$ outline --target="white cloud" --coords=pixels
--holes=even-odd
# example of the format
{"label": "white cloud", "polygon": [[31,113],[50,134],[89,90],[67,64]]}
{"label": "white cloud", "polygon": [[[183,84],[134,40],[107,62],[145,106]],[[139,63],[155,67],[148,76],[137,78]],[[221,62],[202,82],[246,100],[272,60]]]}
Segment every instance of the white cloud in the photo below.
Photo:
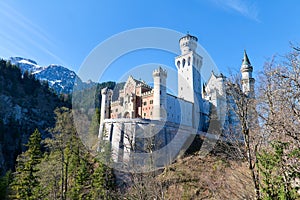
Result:
{"label": "white cloud", "polygon": [[256,21],[259,22],[260,22],[259,18],[258,17],[258,9],[255,3],[247,0],[212,0],[217,6],[221,7],[226,10],[230,10],[238,13],[243,16]]}

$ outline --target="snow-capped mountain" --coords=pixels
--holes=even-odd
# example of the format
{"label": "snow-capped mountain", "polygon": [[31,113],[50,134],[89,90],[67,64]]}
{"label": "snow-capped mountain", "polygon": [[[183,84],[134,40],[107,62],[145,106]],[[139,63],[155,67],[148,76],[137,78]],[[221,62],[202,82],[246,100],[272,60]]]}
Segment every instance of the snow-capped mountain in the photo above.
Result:
{"label": "snow-capped mountain", "polygon": [[44,67],[41,66],[36,63],[38,62],[32,61],[34,60],[18,57],[10,57],[8,60],[13,64],[19,66],[23,73],[27,71],[32,74],[38,79],[44,81],[48,81],[49,86],[54,89],[55,92],[59,94],[62,93],[68,94],[72,92],[73,87],[74,83],[81,85],[82,88],[88,87],[89,85],[94,83],[86,83],[82,82],[80,78],[77,76],[75,72],[68,69],[62,66],[58,65],[51,64],[51,65]]}
{"label": "snow-capped mountain", "polygon": [[13,64],[14,64],[20,67],[22,71],[23,72],[27,71],[31,73],[39,71],[43,69],[44,68],[40,66],[36,63],[38,62],[32,61],[34,60],[18,57],[10,57],[8,60]]}

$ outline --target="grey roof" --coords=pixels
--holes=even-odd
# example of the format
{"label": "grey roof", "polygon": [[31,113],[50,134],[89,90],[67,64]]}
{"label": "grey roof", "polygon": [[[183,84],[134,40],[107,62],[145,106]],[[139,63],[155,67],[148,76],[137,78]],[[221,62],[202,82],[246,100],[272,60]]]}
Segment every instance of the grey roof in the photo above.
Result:
{"label": "grey roof", "polygon": [[188,32],[187,34],[179,39],[179,41],[184,38],[192,39],[196,41],[197,43],[198,39],[196,36],[190,35]]}

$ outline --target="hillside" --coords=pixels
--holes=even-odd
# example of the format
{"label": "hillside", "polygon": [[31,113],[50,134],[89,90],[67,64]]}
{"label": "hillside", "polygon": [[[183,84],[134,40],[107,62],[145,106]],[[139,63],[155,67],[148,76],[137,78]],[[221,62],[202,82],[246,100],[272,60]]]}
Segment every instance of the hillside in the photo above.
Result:
{"label": "hillside", "polygon": [[[255,199],[254,184],[246,160],[239,158],[237,152],[230,151],[227,146],[219,143],[209,155],[201,156],[199,150],[190,148],[183,156],[176,159],[175,162],[158,171],[144,174],[133,174],[133,183],[126,192],[126,198],[131,199],[140,199],[183,200],[197,200],[201,199],[220,200],[226,200]],[[201,147],[201,140],[196,139],[197,140]]]}
{"label": "hillside", "polygon": [[53,126],[55,122],[54,109],[57,107],[65,106],[70,107],[69,103],[65,102],[50,90],[47,83],[41,83],[40,81],[36,80],[34,76],[26,72],[23,74],[17,66],[13,65],[6,61],[0,59],[0,96],[1,100],[0,109],[0,174],[2,174],[9,169],[14,169],[15,161],[16,157],[20,152],[25,150],[25,146],[23,144],[27,143],[30,134],[37,128],[41,131],[43,139],[48,136],[47,129]]}
{"label": "hillside", "polygon": [[253,199],[254,189],[250,174],[245,162],[230,160],[226,159],[221,156],[211,155],[201,158],[197,155],[191,155],[184,158],[180,159],[175,163],[166,168],[166,169],[157,179],[164,185],[165,191],[165,199],[206,199]]}

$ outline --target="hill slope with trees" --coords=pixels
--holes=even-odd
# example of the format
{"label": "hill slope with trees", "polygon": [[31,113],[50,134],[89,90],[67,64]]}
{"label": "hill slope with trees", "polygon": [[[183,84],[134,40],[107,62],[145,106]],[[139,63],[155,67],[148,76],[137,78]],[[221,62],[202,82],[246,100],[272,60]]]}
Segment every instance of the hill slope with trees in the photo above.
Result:
{"label": "hill slope with trees", "polygon": [[56,107],[66,106],[70,108],[70,103],[60,98],[49,88],[47,83],[42,83],[34,78],[33,76],[26,72],[22,74],[20,69],[17,67],[4,60],[0,60],[0,99],[1,97],[0,112],[0,170],[2,174],[9,169],[14,169],[15,160],[18,154],[19,154],[27,148],[22,144],[26,144],[30,135],[36,128],[40,130],[43,138],[48,137],[46,129],[55,125],[55,118],[54,111]]}

